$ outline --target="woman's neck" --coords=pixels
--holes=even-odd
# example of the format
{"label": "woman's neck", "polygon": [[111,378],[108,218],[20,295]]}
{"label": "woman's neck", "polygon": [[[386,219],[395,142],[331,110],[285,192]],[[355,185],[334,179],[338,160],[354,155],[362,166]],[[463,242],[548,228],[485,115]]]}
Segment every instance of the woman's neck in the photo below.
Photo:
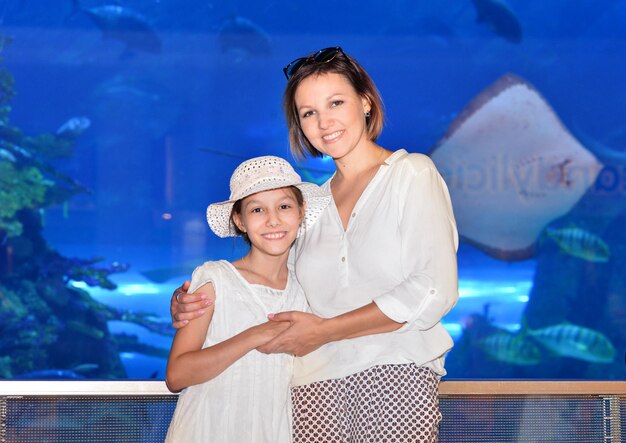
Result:
{"label": "woman's neck", "polygon": [[339,159],[334,160],[336,168],[335,181],[345,181],[350,182],[379,167],[391,153],[373,142],[369,142],[363,146],[355,148],[350,154]]}

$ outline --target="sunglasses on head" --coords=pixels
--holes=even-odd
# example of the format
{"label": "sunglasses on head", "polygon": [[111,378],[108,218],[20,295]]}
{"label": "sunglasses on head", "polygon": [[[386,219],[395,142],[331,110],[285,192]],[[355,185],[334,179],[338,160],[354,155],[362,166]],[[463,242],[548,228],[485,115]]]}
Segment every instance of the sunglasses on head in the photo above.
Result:
{"label": "sunglasses on head", "polygon": [[331,61],[339,54],[346,56],[341,47],[338,46],[332,47],[325,48],[305,57],[301,57],[294,60],[288,64],[283,68],[283,72],[288,80],[292,76],[304,65],[312,63],[327,63]]}

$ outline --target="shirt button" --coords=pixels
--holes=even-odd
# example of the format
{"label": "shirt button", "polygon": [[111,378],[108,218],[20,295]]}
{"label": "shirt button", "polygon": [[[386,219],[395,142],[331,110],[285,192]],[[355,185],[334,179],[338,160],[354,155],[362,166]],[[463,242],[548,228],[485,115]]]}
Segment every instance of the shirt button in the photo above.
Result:
{"label": "shirt button", "polygon": [[346,258],[344,257],[342,257],[341,260],[343,262],[345,262]]}
{"label": "shirt button", "polygon": [[430,294],[435,294],[436,292],[436,290],[434,289],[430,289]]}
{"label": "shirt button", "polygon": [[352,213],[351,216],[353,219],[356,215],[356,213]]}

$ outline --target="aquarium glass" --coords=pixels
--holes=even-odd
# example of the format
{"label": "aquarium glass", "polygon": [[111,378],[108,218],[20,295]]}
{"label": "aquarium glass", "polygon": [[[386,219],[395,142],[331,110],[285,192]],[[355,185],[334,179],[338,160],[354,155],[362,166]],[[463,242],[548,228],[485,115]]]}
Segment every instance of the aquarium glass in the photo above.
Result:
{"label": "aquarium glass", "polygon": [[447,359],[447,379],[625,379],[626,299],[626,0],[522,0],[424,1],[204,2],[185,0],[85,0],[49,1],[2,0],[0,11],[0,379],[163,379],[172,335],[169,307],[172,294],[204,260],[235,259],[247,251],[240,239],[217,239],[205,222],[206,205],[228,198],[230,173],[245,158],[274,154],[290,159],[303,179],[323,184],[333,174],[334,164],[328,157],[295,161],[290,153],[281,100],[286,81],[282,68],[294,59],[337,44],[362,63],[376,82],[386,105],[385,129],[377,142],[383,147],[430,155],[449,186],[460,236],[458,256],[460,300],[443,322],[456,344]]}

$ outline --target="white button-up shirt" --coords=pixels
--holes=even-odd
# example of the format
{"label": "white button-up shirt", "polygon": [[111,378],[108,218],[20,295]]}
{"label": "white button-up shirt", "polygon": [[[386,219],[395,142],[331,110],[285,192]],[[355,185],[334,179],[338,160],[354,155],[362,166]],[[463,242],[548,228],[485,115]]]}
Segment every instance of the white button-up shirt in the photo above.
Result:
{"label": "white button-up shirt", "polygon": [[[384,314],[395,321],[406,323],[399,329],[392,332],[332,342],[304,357],[296,359],[293,385],[299,385],[351,375],[376,365],[414,363],[432,368],[439,376],[444,374],[444,356],[454,343],[441,323],[441,319],[458,301],[458,285],[456,255],[458,236],[447,187],[431,160],[423,154],[408,154],[404,149],[393,153],[380,168],[357,202],[344,230],[338,211],[333,201],[316,222],[296,244],[293,251],[298,279],[303,287],[312,312],[327,319],[364,306],[373,301]],[[322,186],[330,191],[330,180]]]}

